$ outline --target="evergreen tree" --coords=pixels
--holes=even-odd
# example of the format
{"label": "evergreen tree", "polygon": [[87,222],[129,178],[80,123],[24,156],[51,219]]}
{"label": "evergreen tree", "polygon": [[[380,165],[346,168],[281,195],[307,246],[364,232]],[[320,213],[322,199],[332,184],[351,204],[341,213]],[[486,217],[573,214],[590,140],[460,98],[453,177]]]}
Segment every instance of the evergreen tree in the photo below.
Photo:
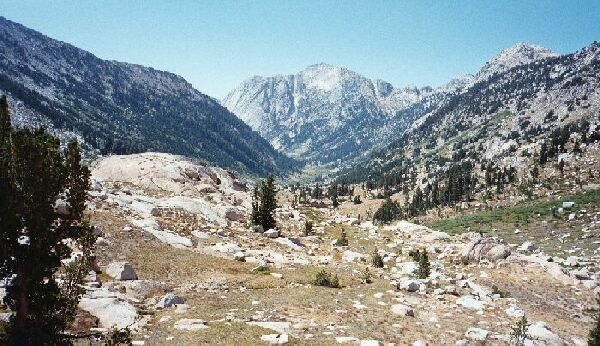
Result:
{"label": "evergreen tree", "polygon": [[392,200],[388,197],[381,205],[372,217],[375,222],[388,223],[394,220],[401,218],[402,212],[398,203]]}
{"label": "evergreen tree", "polygon": [[539,163],[542,165],[544,165],[548,160],[548,150],[547,145],[545,140],[542,144],[540,151]]}
{"label": "evergreen tree", "polygon": [[339,205],[339,203],[337,195],[334,195],[332,198],[332,204],[333,208],[337,208]]}
{"label": "evergreen tree", "polygon": [[277,207],[276,196],[276,189],[274,177],[271,174],[266,181],[260,181],[260,188],[255,189],[255,196],[253,204],[253,208],[251,216],[253,223],[262,226],[264,230],[275,228],[276,224],[274,216],[274,212]]}
{"label": "evergreen tree", "polygon": [[337,239],[335,245],[338,246],[348,246],[348,241],[346,233],[344,229],[341,230],[340,238]]}
{"label": "evergreen tree", "polygon": [[430,274],[430,263],[428,259],[428,255],[426,250],[423,250],[421,253],[418,249],[416,257],[418,260],[418,266],[415,273],[419,279],[426,279]]}
{"label": "evergreen tree", "polygon": [[[83,215],[87,191],[89,187],[89,171],[80,162],[81,156],[77,142],[70,142],[65,152],[61,153],[59,140],[43,130],[13,130],[2,126],[2,140],[0,146],[0,182],[2,191],[0,201],[0,277],[4,278],[11,277],[4,302],[15,313],[7,329],[8,343],[21,345],[54,344],[68,343],[62,333],[74,319],[79,298],[82,293],[81,284],[91,267],[93,260],[92,252],[95,239]],[[66,267],[62,264],[63,260],[71,257],[72,250],[67,244],[67,239],[72,239],[77,243],[83,255]],[[0,119],[6,124],[6,100],[2,98],[0,108]],[[58,281],[59,270],[63,273]]]}
{"label": "evergreen tree", "polygon": [[377,251],[374,251],[372,256],[371,259],[371,260],[373,267],[378,268],[383,268],[384,266],[383,258],[381,256]]}
{"label": "evergreen tree", "polygon": [[0,99],[0,142],[3,142],[10,132],[11,128],[11,121],[8,106],[8,102],[7,98],[4,94]]}

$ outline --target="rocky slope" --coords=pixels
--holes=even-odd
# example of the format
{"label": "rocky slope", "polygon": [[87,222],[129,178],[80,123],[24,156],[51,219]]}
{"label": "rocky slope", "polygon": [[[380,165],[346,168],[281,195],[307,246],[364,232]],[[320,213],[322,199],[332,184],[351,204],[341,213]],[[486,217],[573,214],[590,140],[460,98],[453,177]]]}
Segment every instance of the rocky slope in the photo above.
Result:
{"label": "rocky slope", "polygon": [[277,152],[256,133],[213,99],[199,92],[180,76],[133,64],[102,60],[87,52],[65,43],[54,40],[0,16],[0,94],[8,94],[13,121],[16,125],[29,127],[46,126],[61,137],[77,136],[91,150],[97,153],[131,153],[147,151],[160,151],[202,158],[223,166],[260,174],[285,170],[293,166],[293,162]]}
{"label": "rocky slope", "polygon": [[[373,154],[371,158],[347,172],[349,180],[361,181],[372,175],[376,179],[409,166],[415,172],[427,172],[429,178],[453,163],[470,162],[479,167],[483,164],[491,164],[501,167],[532,168],[539,159],[539,154],[543,143],[556,146],[560,143],[557,153],[551,159],[556,161],[559,154],[564,158],[581,148],[596,141],[600,123],[600,44],[596,42],[578,52],[557,57],[551,53],[539,53],[548,57],[506,69],[510,64],[504,53],[484,68],[473,84],[463,92],[452,95],[444,100],[434,109],[426,112],[397,140]],[[488,74],[488,79],[477,80]]]}
{"label": "rocky slope", "polygon": [[450,81],[447,85],[437,88],[426,87],[422,88],[409,87],[399,88],[381,80],[371,80],[357,73],[344,68],[323,64],[313,65],[294,75],[251,78],[229,93],[223,101],[224,105],[267,139],[277,148],[295,157],[325,163],[359,158],[375,147],[382,146],[399,136],[415,122],[427,114],[438,109],[455,94],[461,94],[475,84],[507,71],[513,67],[557,56],[557,54],[542,47],[520,43],[503,51],[484,66],[477,75],[465,75]]}
{"label": "rocky slope", "polygon": [[[506,344],[517,320],[525,314],[531,324],[526,331],[530,343],[580,345],[592,324],[591,313],[593,291],[598,285],[597,275],[586,269],[593,267],[597,254],[564,258],[543,252],[529,239],[534,234],[523,228],[515,244],[469,232],[453,236],[405,221],[383,226],[340,214],[357,215],[359,206],[344,198],[338,211],[327,207],[291,206],[292,192],[282,188],[278,196],[280,207],[276,212],[279,233],[275,237],[254,231],[238,220],[211,221],[213,212],[217,217],[222,206],[231,206],[243,213],[250,196],[235,177],[220,169],[208,167],[178,156],[152,154],[115,156],[96,162],[92,167],[95,183],[91,195],[89,216],[101,237],[96,244],[99,273],[90,273],[77,322],[80,330],[107,331],[111,326],[132,328],[134,341],[156,344],[174,343],[191,345],[214,342],[217,337],[223,344],[275,344],[296,343],[320,345],[352,343],[440,344],[442,336],[445,344]],[[414,249],[427,249],[432,271],[427,279],[417,279],[414,271],[419,265],[408,255]],[[319,269],[337,274],[341,284],[340,289],[316,286],[313,281]],[[303,236],[301,231],[306,219],[314,222],[313,234]],[[343,228],[347,232],[348,246],[334,245]],[[372,267],[371,256],[376,252],[382,257],[384,268]],[[563,246],[570,246],[575,238],[564,238]],[[159,225],[160,232],[147,226],[149,222]]]}

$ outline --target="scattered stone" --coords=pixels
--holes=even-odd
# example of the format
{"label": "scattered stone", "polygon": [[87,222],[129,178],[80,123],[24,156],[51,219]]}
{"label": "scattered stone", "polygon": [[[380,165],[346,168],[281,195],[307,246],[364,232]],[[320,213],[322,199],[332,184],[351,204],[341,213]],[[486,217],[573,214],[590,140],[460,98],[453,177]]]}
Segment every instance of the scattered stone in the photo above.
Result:
{"label": "scattered stone", "polygon": [[250,228],[250,230],[256,233],[264,233],[264,229],[263,229],[262,225],[252,225]]}
{"label": "scattered stone", "polygon": [[415,316],[414,311],[412,308],[406,305],[402,304],[395,304],[391,306],[392,313],[393,313],[397,315],[414,317]]}
{"label": "scattered stone", "polygon": [[117,280],[137,280],[138,278],[136,273],[131,264],[127,262],[113,262],[108,265],[106,270],[106,274],[113,278]]}
{"label": "scattered stone", "polygon": [[337,343],[343,344],[346,343],[357,343],[361,341],[358,338],[349,336],[345,336],[343,337],[337,337],[335,338]]}
{"label": "scattered stone", "polygon": [[489,331],[484,329],[472,327],[466,331],[465,336],[467,339],[475,341],[485,341],[489,335]]}
{"label": "scattered stone", "polygon": [[534,251],[538,249],[538,246],[532,241],[526,241],[517,248],[518,251],[527,252],[529,252]]}
{"label": "scattered stone", "polygon": [[266,335],[261,335],[261,340],[270,344],[287,344],[289,339],[287,334],[270,334]]}
{"label": "scattered stone", "polygon": [[366,262],[366,258],[363,254],[349,250],[345,250],[342,255],[342,257],[343,261],[348,262]]}
{"label": "scattered stone", "polygon": [[575,204],[575,202],[568,201],[564,201],[563,203],[562,201],[562,208],[565,209],[571,209]]}
{"label": "scattered stone", "polygon": [[582,267],[582,268],[575,270],[574,269],[571,273],[576,279],[581,280],[592,280],[592,277],[590,272],[587,267]]}
{"label": "scattered stone", "polygon": [[506,310],[505,308],[505,313],[509,316],[515,318],[519,318],[523,316],[524,316],[524,311],[520,309],[516,306],[514,305],[510,305]]}
{"label": "scattered stone", "polygon": [[458,298],[456,302],[456,304],[464,307],[468,309],[481,311],[483,308],[483,302],[474,298],[475,297],[467,296],[463,296],[459,298]]}
{"label": "scattered stone", "polygon": [[269,229],[263,233],[263,235],[269,238],[278,238],[279,236],[279,231],[274,229]]}
{"label": "scattered stone", "polygon": [[579,258],[576,256],[570,256],[564,261],[564,265],[566,266],[573,267],[577,267],[580,265]]}
{"label": "scattered stone", "polygon": [[235,253],[234,252],[233,258],[234,256],[234,260],[238,261],[243,262],[246,260],[246,257],[244,253],[240,251],[239,251]]}
{"label": "scattered stone", "polygon": [[550,329],[545,322],[538,321],[538,322],[533,323],[528,327],[527,332],[528,339],[533,340],[535,345],[536,341],[544,345],[561,345],[565,344],[563,340]]}
{"label": "scattered stone", "polygon": [[251,321],[246,324],[251,325],[273,330],[280,334],[287,334],[289,331],[291,326],[290,322],[271,322],[265,321],[267,322],[259,321]]}
{"label": "scattered stone", "polygon": [[174,324],[174,328],[180,330],[194,331],[201,330],[209,328],[205,323],[203,320],[197,319],[181,319]]}
{"label": "scattered stone", "polygon": [[383,346],[385,345],[381,342],[377,340],[361,340],[360,342],[360,346]]}
{"label": "scattered stone", "polygon": [[463,248],[461,255],[461,260],[463,264],[478,263],[484,259],[493,262],[507,258],[511,253],[511,249],[504,241],[496,238],[489,238],[478,236]]}
{"label": "scattered stone", "polygon": [[[108,328],[123,328],[128,327],[135,328],[138,315],[135,307],[114,293],[103,288],[99,289],[88,290],[81,298],[79,302],[79,308],[98,318],[102,326]],[[140,322],[138,325],[144,324]]]}
{"label": "scattered stone", "polygon": [[166,295],[162,297],[160,301],[156,305],[157,308],[169,308],[180,304],[184,304],[185,303],[184,299],[180,297],[173,293],[167,293]]}
{"label": "scattered stone", "polygon": [[405,290],[409,292],[415,292],[419,290],[421,285],[420,281],[409,279],[408,280],[404,280],[399,283],[398,286],[399,289]]}

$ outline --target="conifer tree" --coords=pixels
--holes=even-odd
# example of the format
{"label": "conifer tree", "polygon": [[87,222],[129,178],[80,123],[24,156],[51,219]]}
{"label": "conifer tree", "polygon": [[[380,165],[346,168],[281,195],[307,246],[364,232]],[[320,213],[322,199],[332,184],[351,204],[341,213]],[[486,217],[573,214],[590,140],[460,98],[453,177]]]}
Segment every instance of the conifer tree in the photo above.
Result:
{"label": "conifer tree", "polygon": [[4,140],[9,134],[11,129],[11,121],[8,106],[8,102],[7,98],[4,94],[0,99],[0,142]]}
{"label": "conifer tree", "polygon": [[275,228],[276,226],[274,215],[274,212],[277,207],[276,196],[276,190],[274,177],[271,174],[266,181],[262,181],[260,185],[259,197],[260,199],[259,210],[259,215],[260,225],[262,225],[264,230]]}
{"label": "conifer tree", "polygon": [[[65,153],[61,153],[59,140],[43,130],[12,130],[7,120],[6,98],[1,98],[0,103],[0,118],[2,122],[2,140],[0,144],[0,223],[0,278],[12,278],[8,283],[4,302],[14,313],[7,329],[8,343],[21,345],[44,344],[62,344],[67,343],[63,333],[74,318],[79,298],[82,293],[81,284],[91,267],[93,259],[92,252],[95,239],[83,215],[89,182],[89,172],[80,162],[81,156],[76,142],[70,143]],[[72,249],[67,244],[67,239],[73,239],[84,254],[66,268],[61,261],[71,257]],[[54,210],[58,198],[62,198],[67,208]],[[60,269],[64,269],[61,280],[57,280]]]}

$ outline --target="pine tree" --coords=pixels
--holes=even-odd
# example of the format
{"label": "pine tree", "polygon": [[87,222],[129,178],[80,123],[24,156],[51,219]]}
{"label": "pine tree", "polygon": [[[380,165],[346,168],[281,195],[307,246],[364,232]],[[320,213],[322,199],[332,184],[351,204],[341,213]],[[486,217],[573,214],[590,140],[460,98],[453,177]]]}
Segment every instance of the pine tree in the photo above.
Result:
{"label": "pine tree", "polygon": [[548,150],[547,145],[545,140],[542,144],[540,151],[539,162],[542,166],[543,165],[548,162]]}
{"label": "pine tree", "polygon": [[337,239],[335,245],[338,246],[348,246],[349,243],[347,237],[346,233],[344,229],[341,230],[340,238]]}
{"label": "pine tree", "polygon": [[276,227],[274,212],[277,207],[276,196],[276,190],[274,177],[271,174],[266,181],[262,181],[261,184],[259,196],[260,197],[259,216],[260,223],[265,231]]}
{"label": "pine tree", "polygon": [[418,249],[415,258],[417,259],[418,265],[418,266],[415,273],[419,279],[426,279],[430,274],[430,263],[428,259],[428,255],[426,250],[423,250],[421,253]]}
{"label": "pine tree", "polygon": [[[0,278],[11,277],[4,302],[15,314],[7,328],[8,344],[62,344],[67,342],[62,333],[74,319],[78,301],[82,293],[81,284],[93,261],[92,251],[95,240],[90,227],[83,217],[86,196],[89,185],[89,170],[80,164],[81,156],[76,142],[69,143],[65,153],[61,153],[59,140],[43,130],[13,130],[2,125],[3,140],[0,144],[0,182],[2,190],[0,204]],[[63,260],[71,257],[72,250],[67,244],[66,239],[73,239],[84,255],[66,267],[62,265]],[[6,100],[1,98],[0,117],[6,126]],[[57,197],[62,198],[69,212],[55,208]],[[63,273],[58,281],[59,270]]]}
{"label": "pine tree", "polygon": [[8,102],[7,98],[4,94],[0,99],[0,142],[3,142],[8,136],[11,130],[11,120],[8,107]]}

